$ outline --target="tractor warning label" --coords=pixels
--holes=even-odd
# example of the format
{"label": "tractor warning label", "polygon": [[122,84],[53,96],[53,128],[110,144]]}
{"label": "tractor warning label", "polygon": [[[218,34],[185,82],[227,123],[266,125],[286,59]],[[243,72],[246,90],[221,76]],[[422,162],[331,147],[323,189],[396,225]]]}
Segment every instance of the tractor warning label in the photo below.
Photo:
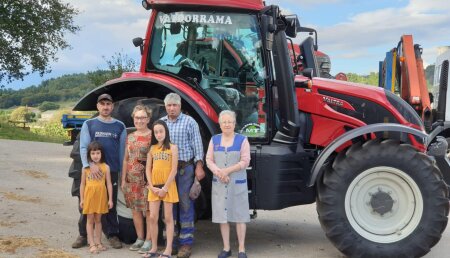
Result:
{"label": "tractor warning label", "polygon": [[159,16],[160,22],[162,24],[178,22],[183,23],[188,23],[192,22],[195,23],[218,24],[232,25],[232,20],[230,16],[224,15],[205,15],[199,14],[179,13],[176,13],[172,14],[166,14]]}

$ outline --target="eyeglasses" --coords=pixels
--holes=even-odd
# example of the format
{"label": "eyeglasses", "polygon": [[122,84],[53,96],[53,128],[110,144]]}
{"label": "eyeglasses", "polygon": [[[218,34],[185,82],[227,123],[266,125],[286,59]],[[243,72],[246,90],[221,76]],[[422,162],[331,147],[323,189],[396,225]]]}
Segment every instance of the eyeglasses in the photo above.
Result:
{"label": "eyeglasses", "polygon": [[220,122],[220,124],[235,124],[235,122],[233,121],[224,121]]}
{"label": "eyeglasses", "polygon": [[149,118],[147,117],[134,117],[134,119],[139,121],[140,120],[145,120]]}

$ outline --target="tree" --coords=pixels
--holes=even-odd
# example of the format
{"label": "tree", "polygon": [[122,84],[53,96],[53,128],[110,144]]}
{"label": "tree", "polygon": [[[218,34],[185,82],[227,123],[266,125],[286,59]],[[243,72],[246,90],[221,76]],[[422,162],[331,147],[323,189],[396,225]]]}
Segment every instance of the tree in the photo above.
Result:
{"label": "tree", "polygon": [[12,112],[10,116],[10,120],[12,121],[19,122],[31,122],[35,121],[35,113],[31,111],[28,107],[21,106],[12,111]]}
{"label": "tree", "polygon": [[67,49],[69,45],[65,38],[66,32],[75,33],[80,30],[79,26],[74,25],[74,17],[80,12],[70,5],[62,2],[61,0],[38,0],[34,1],[10,0],[1,0],[0,5],[0,85],[5,81],[8,83],[14,80],[23,80],[23,77],[31,73],[37,72],[42,76],[46,73],[51,72],[49,61],[57,61],[56,54],[59,50]]}
{"label": "tree", "polygon": [[57,103],[46,101],[42,102],[38,107],[38,109],[42,112],[44,112],[48,110],[55,110],[60,108],[60,104],[59,106]]}
{"label": "tree", "polygon": [[346,74],[348,79],[348,81],[352,82],[365,84],[369,85],[378,86],[378,73],[376,72],[370,72],[370,74],[368,75],[360,75],[353,73],[348,73]]}
{"label": "tree", "polygon": [[137,62],[133,59],[128,56],[128,55],[120,53],[121,52],[117,52],[108,59],[103,56],[103,58],[106,62],[109,70],[104,70],[100,69],[93,71],[88,72],[88,76],[90,80],[94,85],[99,86],[109,80],[113,79],[118,78],[125,72],[135,71],[137,67]]}

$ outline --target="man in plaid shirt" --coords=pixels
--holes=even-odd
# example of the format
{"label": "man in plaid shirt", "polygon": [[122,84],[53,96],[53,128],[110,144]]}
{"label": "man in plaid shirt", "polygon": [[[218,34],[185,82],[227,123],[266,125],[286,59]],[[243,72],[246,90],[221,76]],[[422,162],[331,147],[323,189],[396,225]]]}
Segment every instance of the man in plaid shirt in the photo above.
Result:
{"label": "man in plaid shirt", "polygon": [[[177,256],[179,258],[186,258],[190,257],[194,238],[194,211],[195,213],[194,201],[190,199],[189,195],[190,189],[194,181],[194,176],[199,181],[205,177],[205,173],[203,169],[203,158],[204,154],[202,141],[198,124],[192,117],[181,113],[181,99],[179,95],[174,93],[169,93],[164,100],[167,116],[160,118],[167,123],[171,142],[177,145],[179,153],[178,170],[176,177],[176,181],[179,195],[179,203],[178,207],[174,206],[174,214],[180,228],[178,237],[178,241],[180,246]],[[174,249],[175,251],[178,243],[174,239]]]}

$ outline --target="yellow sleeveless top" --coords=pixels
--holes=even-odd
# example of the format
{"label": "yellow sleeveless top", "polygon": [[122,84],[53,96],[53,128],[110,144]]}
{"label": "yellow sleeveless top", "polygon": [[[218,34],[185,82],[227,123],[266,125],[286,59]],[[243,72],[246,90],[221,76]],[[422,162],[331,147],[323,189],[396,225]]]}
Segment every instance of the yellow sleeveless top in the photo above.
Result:
{"label": "yellow sleeveless top", "polygon": [[84,197],[83,214],[92,214],[96,213],[99,214],[103,214],[108,213],[108,195],[106,187],[106,171],[107,171],[105,162],[98,164],[99,168],[102,173],[101,179],[94,179],[91,175],[90,169],[88,167],[86,170],[86,181],[84,193]]}
{"label": "yellow sleeveless top", "polygon": [[[170,149],[162,150],[162,146],[160,147],[156,144],[152,146],[150,151],[152,159],[152,185],[158,187],[158,185],[164,185],[168,178],[170,174],[172,167],[172,153]],[[148,201],[161,201],[173,203],[177,203],[179,201],[177,188],[175,180],[168,186],[168,191],[164,198],[161,198],[155,194],[151,191],[149,191],[148,196]]]}

